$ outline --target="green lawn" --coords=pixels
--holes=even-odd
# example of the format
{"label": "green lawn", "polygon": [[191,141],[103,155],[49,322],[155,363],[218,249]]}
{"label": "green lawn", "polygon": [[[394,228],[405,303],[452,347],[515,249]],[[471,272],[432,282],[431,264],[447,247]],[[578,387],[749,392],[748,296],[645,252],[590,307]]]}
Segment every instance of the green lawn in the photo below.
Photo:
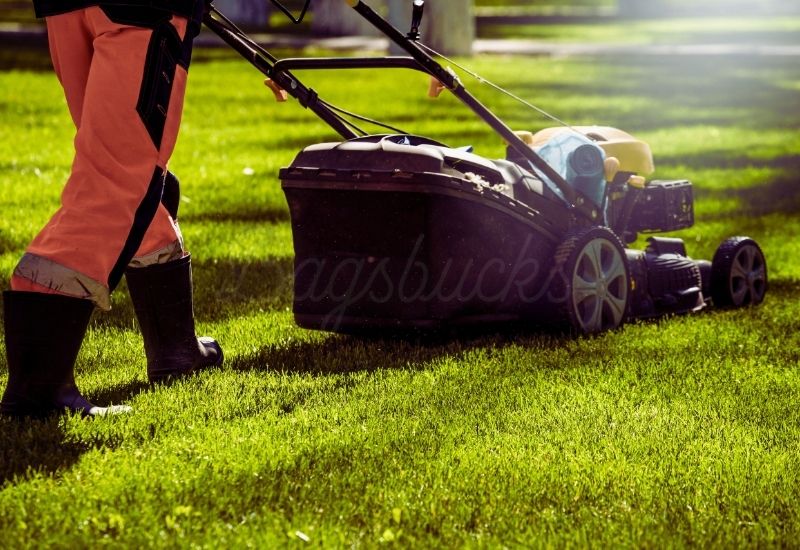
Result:
{"label": "green lawn", "polygon": [[[294,326],[291,313],[292,250],[288,214],[276,174],[305,145],[335,137],[296,103],[276,104],[248,64],[218,55],[193,65],[182,136],[171,166],[183,181],[182,228],[195,263],[196,311],[201,332],[217,336],[226,349],[227,366],[169,386],[147,387],[143,353],[125,288],[116,292],[113,312],[95,317],[77,365],[78,382],[87,395],[101,404],[126,402],[136,409],[133,415],[88,421],[73,417],[21,423],[0,419],[0,539],[5,547],[167,547],[402,546],[791,547],[800,539],[800,219],[800,67],[795,58],[662,58],[600,59],[484,58],[467,61],[480,72],[574,124],[598,123],[621,127],[652,143],[660,177],[687,177],[695,181],[697,225],[681,233],[695,257],[710,257],[723,237],[745,233],[761,242],[770,266],[771,290],[762,307],[635,323],[599,337],[573,339],[526,329],[431,341],[367,340],[305,331]],[[0,283],[3,287],[23,248],[56,207],[70,165],[72,131],[57,82],[49,71],[0,71]],[[332,100],[454,145],[472,144],[486,157],[502,156],[503,145],[449,97],[428,101],[424,76],[392,72],[312,75],[314,87]],[[548,122],[476,84],[476,93],[516,128],[536,130]],[[7,379],[4,354],[0,362],[0,388]]]}

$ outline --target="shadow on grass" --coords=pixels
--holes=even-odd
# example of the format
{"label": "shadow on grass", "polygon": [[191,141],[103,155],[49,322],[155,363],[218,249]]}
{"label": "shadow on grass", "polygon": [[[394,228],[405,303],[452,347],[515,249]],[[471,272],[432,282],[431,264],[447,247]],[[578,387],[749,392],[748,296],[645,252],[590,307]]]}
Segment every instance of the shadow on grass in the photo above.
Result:
{"label": "shadow on grass", "polygon": [[433,361],[446,357],[456,360],[465,353],[477,349],[501,350],[509,345],[522,345],[544,350],[559,348],[572,338],[567,335],[545,327],[517,324],[499,324],[437,331],[428,333],[376,334],[371,336],[333,335],[321,341],[266,344],[255,352],[232,358],[226,368],[239,371],[263,371],[318,375],[322,376],[381,370],[422,370]]}
{"label": "shadow on grass", "polygon": [[195,264],[195,310],[199,318],[212,321],[217,321],[240,316],[264,309],[283,309],[292,305],[292,298],[294,263],[292,258],[267,257],[262,261],[241,261],[229,258],[217,260],[202,261]]}
{"label": "shadow on grass", "polygon": [[133,381],[106,388],[101,388],[86,394],[87,399],[99,406],[119,405],[127,403],[139,394],[153,389],[152,385],[142,380],[133,380]]}
{"label": "shadow on grass", "polygon": [[[766,74],[781,73],[788,79],[798,74],[795,58],[733,56],[694,56],[630,57],[623,62],[604,63],[602,57],[597,61],[607,74],[602,80],[576,83],[534,83],[525,75],[503,83],[523,97],[588,98],[595,100],[583,106],[579,101],[566,112],[554,113],[572,121],[591,121],[595,124],[604,124],[611,120],[618,127],[632,131],[658,130],[675,126],[709,124],[741,128],[794,128],[800,121],[800,96],[790,87],[779,84],[774,77],[767,79]],[[512,106],[501,109],[501,116],[508,117],[520,109]],[[622,98],[648,99],[650,101],[631,104]],[[598,98],[608,98],[601,110],[595,108]]]}
{"label": "shadow on grass", "polygon": [[61,426],[59,417],[53,417],[41,420],[29,419],[15,420],[0,418],[0,488],[10,481],[21,476],[29,477],[37,473],[51,474],[69,468],[78,461],[81,455],[91,449],[91,444],[68,440]]}
{"label": "shadow on grass", "polygon": [[703,32],[698,31],[692,32],[684,32],[679,34],[678,38],[682,44],[731,44],[788,45],[793,46],[797,44],[797,35],[795,30],[771,29],[769,31],[736,29],[736,31],[722,32],[712,30]]}
{"label": "shadow on grass", "polygon": [[[108,437],[104,435],[98,435],[88,440],[78,440],[69,438],[63,430],[63,417],[54,414],[46,418],[38,419],[29,418],[15,419],[0,417],[0,490],[7,483],[17,480],[29,478],[37,474],[54,474],[72,467],[84,453],[97,448],[105,448],[112,449],[118,447],[122,441],[118,436]],[[91,401],[99,406],[105,406],[111,403],[119,404],[150,388],[148,384],[138,381],[99,391],[87,396]],[[103,421],[85,418],[84,422]]]}
{"label": "shadow on grass", "polygon": [[754,158],[745,151],[741,150],[719,150],[715,151],[703,151],[697,154],[691,155],[659,156],[659,165],[678,165],[697,169],[716,168],[729,170],[751,168],[771,168],[789,171],[796,173],[800,172],[800,155],[779,155],[768,158]]}
{"label": "shadow on grass", "polygon": [[733,216],[738,217],[744,216],[757,217],[773,214],[795,214],[800,212],[800,182],[796,176],[787,175],[773,180],[758,186],[731,190],[704,190],[700,196],[721,199],[736,197],[739,205],[735,212],[720,212],[704,215],[703,221],[723,220]]}

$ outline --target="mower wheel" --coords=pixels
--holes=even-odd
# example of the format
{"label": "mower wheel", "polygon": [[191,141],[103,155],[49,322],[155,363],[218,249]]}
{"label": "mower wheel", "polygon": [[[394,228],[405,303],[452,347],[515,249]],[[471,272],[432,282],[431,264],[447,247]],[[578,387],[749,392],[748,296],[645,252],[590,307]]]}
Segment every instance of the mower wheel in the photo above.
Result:
{"label": "mower wheel", "polygon": [[763,252],[754,240],[743,236],[727,238],[718,248],[712,260],[711,277],[711,294],[715,307],[740,307],[759,304],[763,301],[767,290],[767,266]]}
{"label": "mower wheel", "polygon": [[596,333],[617,328],[623,324],[628,315],[631,292],[630,283],[630,271],[623,244],[612,231],[604,227],[595,226],[576,230],[568,234],[564,241],[556,248],[554,270],[549,295],[559,318],[567,324],[570,329],[581,334]]}

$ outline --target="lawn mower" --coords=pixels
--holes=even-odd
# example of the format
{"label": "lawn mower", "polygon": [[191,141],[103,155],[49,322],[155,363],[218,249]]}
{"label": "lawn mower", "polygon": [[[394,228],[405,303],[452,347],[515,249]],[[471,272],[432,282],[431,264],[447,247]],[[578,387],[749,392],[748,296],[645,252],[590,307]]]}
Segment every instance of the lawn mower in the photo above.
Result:
{"label": "lawn mower", "polygon": [[[738,307],[761,303],[767,290],[767,268],[763,252],[752,238],[738,236],[724,240],[710,261],[690,259],[682,239],[650,236],[645,250],[626,249],[640,234],[667,232],[690,227],[694,222],[692,184],[684,179],[646,181],[654,169],[650,146],[625,132],[611,127],[574,127],[564,123],[535,133],[512,130],[471,94],[454,71],[438,63],[437,58],[456,64],[423,44],[419,38],[424,2],[414,0],[410,33],[402,33],[361,0],[347,0],[351,7],[409,55],[384,57],[274,58],[211,5],[204,23],[266,76],[267,84],[281,101],[291,95],[333,128],[343,140],[307,146],[280,175],[290,212],[295,258],[293,312],[301,327],[347,333],[437,329],[487,323],[518,322],[560,326],[579,334],[595,333],[619,327],[627,320],[701,311],[705,306]],[[365,69],[402,68],[425,72],[431,77],[430,96],[447,90],[459,99],[508,144],[506,158],[489,160],[465,148],[456,148],[388,126],[330,104],[296,78],[291,71]],[[375,123],[389,131],[373,135],[358,128],[360,122]],[[272,1],[295,21],[299,21],[279,1]]]}

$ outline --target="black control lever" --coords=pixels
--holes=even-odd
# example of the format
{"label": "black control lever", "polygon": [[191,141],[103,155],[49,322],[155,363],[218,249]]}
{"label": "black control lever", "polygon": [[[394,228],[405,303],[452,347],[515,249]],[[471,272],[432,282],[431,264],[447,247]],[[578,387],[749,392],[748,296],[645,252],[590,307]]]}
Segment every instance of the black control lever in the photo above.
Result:
{"label": "black control lever", "polygon": [[419,40],[420,36],[419,29],[422,21],[424,8],[424,0],[414,0],[413,5],[412,20],[410,32],[407,34],[407,38],[411,40]]}
{"label": "black control lever", "polygon": [[277,7],[295,24],[300,24],[303,20],[309,8],[311,0],[306,0],[302,9],[298,17],[295,17],[288,8],[283,5],[279,0],[271,0],[272,3]]}

